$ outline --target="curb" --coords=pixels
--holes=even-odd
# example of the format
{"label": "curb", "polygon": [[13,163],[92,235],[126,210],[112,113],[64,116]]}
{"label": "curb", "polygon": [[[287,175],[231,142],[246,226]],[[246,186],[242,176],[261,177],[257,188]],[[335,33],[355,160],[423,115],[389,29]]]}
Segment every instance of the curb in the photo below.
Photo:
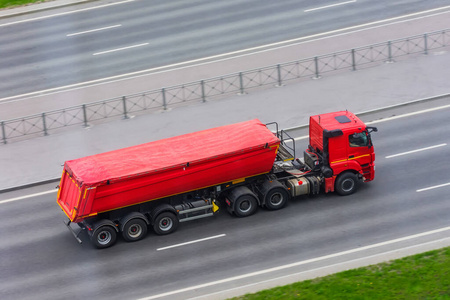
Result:
{"label": "curb", "polygon": [[[450,96],[450,92],[446,94],[443,94],[431,97],[423,98],[402,103],[388,106],[371,110],[356,113],[357,116],[361,116],[366,115],[372,113],[376,113],[392,109],[401,107],[420,103],[425,102],[437,100]],[[59,182],[60,178],[47,179],[43,181],[39,181],[22,185],[7,188],[0,190],[0,194],[17,190],[28,188],[45,184]],[[309,126],[308,124],[304,125],[301,125],[284,129],[286,131],[291,131],[305,128]]]}

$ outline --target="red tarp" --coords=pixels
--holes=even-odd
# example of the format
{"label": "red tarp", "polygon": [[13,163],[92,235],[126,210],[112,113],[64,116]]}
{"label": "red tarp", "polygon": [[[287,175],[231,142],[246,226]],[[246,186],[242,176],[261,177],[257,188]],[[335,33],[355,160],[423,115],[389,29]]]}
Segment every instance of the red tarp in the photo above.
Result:
{"label": "red tarp", "polygon": [[112,183],[142,175],[169,169],[181,165],[194,164],[223,156],[224,157],[250,151],[256,147],[260,147],[266,144],[270,146],[279,143],[278,139],[260,120],[253,120],[192,133],[117,150],[69,161],[65,165],[66,170],[75,178],[80,185],[98,186],[109,180]]}

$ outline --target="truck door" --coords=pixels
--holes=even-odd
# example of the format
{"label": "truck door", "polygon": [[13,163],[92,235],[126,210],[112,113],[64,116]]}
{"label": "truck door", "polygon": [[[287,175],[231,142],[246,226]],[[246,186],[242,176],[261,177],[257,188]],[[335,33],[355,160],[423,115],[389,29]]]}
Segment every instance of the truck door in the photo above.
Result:
{"label": "truck door", "polygon": [[355,160],[364,168],[368,164],[372,163],[372,157],[371,153],[373,152],[370,137],[366,131],[362,131],[360,132],[356,132],[349,134],[348,139],[348,145],[349,143],[348,152],[348,160]]}

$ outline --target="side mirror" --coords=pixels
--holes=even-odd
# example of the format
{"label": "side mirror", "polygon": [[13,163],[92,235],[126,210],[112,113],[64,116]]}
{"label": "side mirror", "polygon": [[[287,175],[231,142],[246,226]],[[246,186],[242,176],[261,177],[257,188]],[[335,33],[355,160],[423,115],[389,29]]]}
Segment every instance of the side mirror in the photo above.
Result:
{"label": "side mirror", "polygon": [[366,127],[366,128],[369,133],[372,132],[378,132],[378,131],[377,127],[368,127],[370,126]]}

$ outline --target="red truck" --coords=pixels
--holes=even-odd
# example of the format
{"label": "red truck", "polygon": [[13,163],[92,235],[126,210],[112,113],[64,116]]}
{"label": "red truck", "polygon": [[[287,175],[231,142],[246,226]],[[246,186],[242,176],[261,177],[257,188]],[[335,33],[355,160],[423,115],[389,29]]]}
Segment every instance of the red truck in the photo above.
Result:
{"label": "red truck", "polygon": [[[179,223],[214,215],[220,206],[225,206],[230,213],[238,217],[253,215],[259,206],[272,210],[282,209],[290,199],[296,196],[336,191],[339,195],[349,195],[356,191],[359,181],[367,182],[374,179],[374,164],[375,156],[370,134],[377,128],[366,126],[355,114],[345,111],[310,116],[309,145],[301,159],[295,159],[295,141],[275,123],[265,125],[257,119],[174,137],[65,162],[57,197],[57,203],[69,219],[65,224],[81,244],[79,235],[83,230],[87,231],[92,243],[98,248],[113,246],[119,234],[129,243],[144,238],[150,226],[159,235],[168,234],[176,230]],[[77,223],[82,229],[76,234],[70,223]],[[276,124],[276,131],[272,132],[268,127]]]}

